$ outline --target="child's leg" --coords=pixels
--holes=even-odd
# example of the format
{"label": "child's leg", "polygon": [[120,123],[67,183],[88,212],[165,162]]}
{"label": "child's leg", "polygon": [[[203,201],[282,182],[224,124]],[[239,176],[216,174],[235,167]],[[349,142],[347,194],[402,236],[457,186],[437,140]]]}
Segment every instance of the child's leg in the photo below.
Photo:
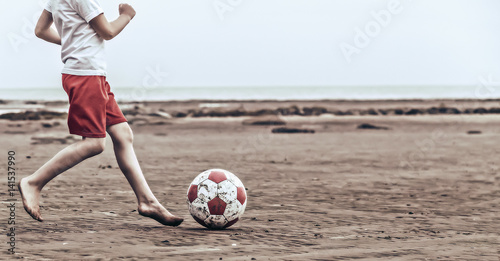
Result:
{"label": "child's leg", "polygon": [[107,131],[111,136],[117,161],[119,166],[135,193],[138,201],[138,210],[141,215],[152,218],[165,225],[173,226],[177,226],[182,223],[183,219],[173,215],[162,206],[153,194],[143,174],[133,148],[133,135],[128,123],[124,122],[110,126]]}
{"label": "child's leg", "polygon": [[100,154],[104,150],[105,142],[105,138],[83,138],[83,139],[69,146],[62,150],[34,173],[31,175],[22,179],[19,184],[19,188],[22,198],[25,210],[35,219],[39,221],[43,221],[39,208],[39,200],[40,192],[47,183],[58,175],[76,165],[87,158]]}

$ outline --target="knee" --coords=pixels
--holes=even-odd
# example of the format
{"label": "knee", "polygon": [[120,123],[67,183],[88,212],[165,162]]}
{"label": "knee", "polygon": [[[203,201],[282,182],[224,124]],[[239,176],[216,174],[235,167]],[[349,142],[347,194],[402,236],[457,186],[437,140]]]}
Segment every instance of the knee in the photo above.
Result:
{"label": "knee", "polygon": [[123,138],[124,142],[127,143],[131,143],[129,144],[133,143],[134,137],[133,133],[130,127],[129,127],[124,131]]}
{"label": "knee", "polygon": [[100,139],[95,139],[89,140],[87,150],[89,156],[95,156],[102,153],[105,149],[105,139],[103,138],[98,138]]}
{"label": "knee", "polygon": [[133,133],[131,129],[128,125],[121,127],[120,129],[114,137],[112,137],[114,142],[119,144],[120,145],[125,145],[132,144],[134,138]]}

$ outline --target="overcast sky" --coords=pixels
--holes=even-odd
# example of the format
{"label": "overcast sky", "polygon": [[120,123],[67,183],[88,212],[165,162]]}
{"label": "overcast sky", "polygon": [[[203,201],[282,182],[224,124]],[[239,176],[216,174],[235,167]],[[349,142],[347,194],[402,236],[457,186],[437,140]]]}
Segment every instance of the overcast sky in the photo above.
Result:
{"label": "overcast sky", "polygon": [[[118,37],[107,43],[108,79],[114,87],[132,87],[144,84],[159,84],[163,86],[227,86],[392,85],[477,85],[481,76],[489,76],[500,82],[500,0],[280,0],[130,0],[138,15]],[[3,1],[0,13],[0,88],[17,87],[41,87],[60,86],[60,73],[62,66],[59,47],[42,41],[33,36],[34,21],[43,10],[38,0]],[[108,19],[116,19],[118,4],[126,0],[100,0]]]}

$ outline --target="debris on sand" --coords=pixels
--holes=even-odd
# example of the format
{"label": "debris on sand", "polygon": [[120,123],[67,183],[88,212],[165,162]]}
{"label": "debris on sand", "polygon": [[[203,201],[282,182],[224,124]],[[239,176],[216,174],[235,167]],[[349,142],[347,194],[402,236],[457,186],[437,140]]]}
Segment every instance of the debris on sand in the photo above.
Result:
{"label": "debris on sand", "polygon": [[128,124],[133,125],[146,125],[150,122],[149,121],[147,118],[141,117],[136,117],[132,119],[129,119],[127,120]]}
{"label": "debris on sand", "polygon": [[382,126],[378,126],[366,123],[364,123],[360,124],[357,128],[358,129],[370,129],[385,130],[389,130],[389,128],[387,127]]}
{"label": "debris on sand", "polygon": [[154,126],[167,125],[171,125],[172,123],[165,120],[159,120],[154,118],[148,117],[134,117],[136,118],[129,119],[128,122],[131,125],[144,126],[148,125],[149,126],[156,125]]}
{"label": "debris on sand", "polygon": [[246,120],[245,120],[241,123],[244,125],[254,125],[267,126],[271,126],[286,125],[286,122],[278,117],[276,116],[265,116],[263,117],[258,117]]}
{"label": "debris on sand", "polygon": [[57,122],[49,123],[42,123],[42,127],[46,128],[50,128],[59,126],[60,124],[60,123],[56,121]]}
{"label": "debris on sand", "polygon": [[[161,118],[166,119],[191,117],[195,118],[200,117],[260,117],[301,116],[305,117],[326,115],[343,116],[357,115],[358,116],[367,116],[386,115],[391,116],[432,115],[473,114],[500,114],[500,107],[487,107],[467,108],[459,109],[455,107],[450,107],[443,104],[439,106],[425,107],[412,107],[376,108],[361,109],[357,108],[347,108],[328,106],[304,106],[292,105],[274,108],[264,108],[258,109],[254,107],[251,109],[245,109],[242,105],[238,108],[222,107],[213,107],[191,108],[184,106],[173,110],[160,108],[152,108],[145,104],[134,104],[127,105],[122,111],[125,116],[148,117]],[[29,110],[22,112],[13,112],[0,115],[0,119],[5,119],[13,121],[30,120],[41,120],[66,119],[67,113],[63,112],[58,112],[46,110]],[[53,104],[49,102],[26,101],[25,103],[29,105],[60,106],[64,105],[68,102],[56,102]],[[261,123],[257,122],[253,124],[244,123],[244,125],[286,125],[279,121],[273,121],[267,120]]]}
{"label": "debris on sand", "polygon": [[295,105],[293,105],[289,107],[280,107],[276,110],[279,114],[283,116],[298,115],[302,115],[303,113],[302,109]]}
{"label": "debris on sand", "polygon": [[488,110],[484,108],[477,108],[473,110],[473,113],[476,114],[484,114],[488,113]]}
{"label": "debris on sand", "polygon": [[419,115],[424,114],[424,111],[423,111],[419,109],[411,109],[404,114],[406,115]]}
{"label": "debris on sand", "polygon": [[168,113],[160,111],[156,111],[158,112],[151,113],[147,116],[159,117],[167,119],[171,119],[173,117]]}
{"label": "debris on sand", "polygon": [[315,130],[307,129],[289,128],[285,127],[282,127],[278,128],[274,128],[272,131],[272,133],[287,133],[291,134],[302,133],[309,133],[314,134],[315,132]]}
{"label": "debris on sand", "polygon": [[49,111],[24,111],[26,112],[12,113],[8,113],[0,115],[0,119],[5,119],[14,121],[25,120],[44,120],[61,119],[65,119],[67,114],[65,113]]}
{"label": "debris on sand", "polygon": [[73,136],[68,136],[65,138],[46,137],[34,137],[30,138],[34,141],[30,144],[34,145],[45,144],[59,143],[62,144],[67,144],[67,143],[75,140]]}
{"label": "debris on sand", "polygon": [[[186,114],[187,116],[194,117],[234,117],[247,116],[247,112],[243,110],[238,109],[232,110],[228,110],[228,111],[218,108],[214,109],[202,108],[204,109],[197,110],[193,109],[189,109]],[[250,115],[252,116],[267,115],[268,112],[264,111],[260,110],[262,111],[257,111],[255,115]],[[185,115],[177,113],[176,115],[179,117]]]}
{"label": "debris on sand", "polygon": [[482,131],[478,130],[471,130],[467,132],[467,134],[472,135],[482,134]]}
{"label": "debris on sand", "polygon": [[175,111],[177,112],[173,112],[171,115],[176,118],[182,118],[187,117],[187,113],[183,112],[179,112]]}
{"label": "debris on sand", "polygon": [[379,115],[379,113],[382,114],[387,113],[384,111],[380,111],[380,112],[374,109],[370,109],[366,110],[362,110],[358,113],[363,116],[366,115]]}
{"label": "debris on sand", "polygon": [[322,107],[315,106],[315,107],[308,108],[310,107],[304,107],[303,110],[303,115],[306,116],[319,116],[319,115],[327,113],[328,111],[326,108]]}

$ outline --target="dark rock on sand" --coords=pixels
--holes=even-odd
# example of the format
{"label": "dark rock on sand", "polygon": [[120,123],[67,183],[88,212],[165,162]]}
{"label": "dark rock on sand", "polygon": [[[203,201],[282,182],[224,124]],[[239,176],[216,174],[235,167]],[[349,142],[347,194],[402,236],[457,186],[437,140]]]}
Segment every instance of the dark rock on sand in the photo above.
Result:
{"label": "dark rock on sand", "polygon": [[404,110],[400,109],[395,109],[394,112],[395,115],[404,115]]}
{"label": "dark rock on sand", "polygon": [[500,108],[490,108],[488,111],[489,113],[496,114],[500,114]]}
{"label": "dark rock on sand", "polygon": [[37,103],[42,104],[49,107],[59,107],[64,106],[69,104],[69,102],[67,101],[46,101],[44,102],[40,101]]}
{"label": "dark rock on sand", "polygon": [[187,117],[195,117],[195,115],[198,115],[198,111],[193,109],[189,109],[187,112]]}
{"label": "dark rock on sand", "polygon": [[173,112],[172,115],[173,117],[178,118],[182,118],[187,117],[187,113],[181,112]]}
{"label": "dark rock on sand", "polygon": [[346,115],[346,113],[340,110],[332,110],[328,112],[328,113],[338,116],[342,116]]}
{"label": "dark rock on sand", "polygon": [[478,109],[474,109],[473,112],[475,114],[484,114],[489,113],[487,112],[489,111],[484,108],[476,108]]}
{"label": "dark rock on sand", "polygon": [[442,106],[438,108],[439,113],[442,114],[446,114],[447,112],[447,108],[443,106]]}
{"label": "dark rock on sand", "polygon": [[448,108],[447,109],[447,114],[460,114],[462,113],[459,109],[452,107]]}
{"label": "dark rock on sand", "polygon": [[172,123],[170,122],[159,120],[160,121],[156,120],[155,120],[153,121],[149,121],[146,125],[156,126],[167,125],[172,125]]}
{"label": "dark rock on sand", "polygon": [[404,114],[406,115],[421,115],[425,113],[422,110],[418,109],[411,109]]}
{"label": "dark rock on sand", "polygon": [[322,107],[314,107],[308,108],[310,107],[304,107],[303,110],[303,115],[306,116],[318,116],[322,114],[327,113],[328,110],[326,108]]}
{"label": "dark rock on sand", "polygon": [[66,118],[66,113],[55,112],[51,111],[25,111],[27,112],[12,113],[8,113],[0,115],[0,119],[6,119],[14,121],[23,120],[45,120],[58,119],[62,119]]}
{"label": "dark rock on sand", "polygon": [[199,117],[236,117],[243,116],[247,115],[247,112],[243,110],[238,109],[232,110],[227,110],[229,111],[217,109],[217,110],[204,109],[198,110],[191,109],[187,112],[186,116]]}
{"label": "dark rock on sand", "polygon": [[246,115],[246,111],[238,109],[234,109],[236,110],[222,111],[210,111],[208,114],[208,116],[213,117],[238,117]]}
{"label": "dark rock on sand", "polygon": [[468,108],[464,110],[463,113],[466,114],[473,114],[474,113],[474,109]]}
{"label": "dark rock on sand", "polygon": [[124,109],[126,110],[122,110],[122,112],[125,116],[130,115],[135,116],[139,114],[139,111],[134,109]]}
{"label": "dark rock on sand", "polygon": [[139,104],[138,105],[134,105],[134,107],[132,108],[127,109],[123,109],[122,112],[125,116],[129,115],[136,116],[142,114],[147,114],[147,110],[143,105]]}
{"label": "dark rock on sand", "polygon": [[427,113],[430,114],[460,114],[463,112],[453,107],[440,106],[442,107],[432,107],[426,110]]}
{"label": "dark rock on sand", "polygon": [[387,115],[388,113],[388,111],[384,109],[379,109],[378,111],[380,115]]}
{"label": "dark rock on sand", "polygon": [[55,122],[51,123],[42,123],[42,127],[46,128],[50,128],[59,126],[61,124],[58,122]]}
{"label": "dark rock on sand", "polygon": [[247,113],[247,115],[251,116],[255,116],[272,115],[277,115],[280,113],[276,110],[266,109],[260,109],[262,110],[252,111]]}
{"label": "dark rock on sand", "polygon": [[288,133],[292,134],[301,133],[311,133],[311,134],[315,133],[315,130],[306,129],[290,128],[285,127],[282,127],[278,128],[274,128],[272,131],[272,133]]}
{"label": "dark rock on sand", "polygon": [[378,111],[377,111],[374,109],[367,109],[369,110],[364,110],[360,111],[360,113],[358,114],[363,115],[377,115],[379,114]]}
{"label": "dark rock on sand", "polygon": [[268,116],[264,117],[258,117],[246,120],[245,120],[241,123],[244,125],[252,125],[269,126],[286,125],[286,122],[278,117],[276,116]]}
{"label": "dark rock on sand", "polygon": [[426,110],[428,111],[425,111],[429,114],[439,114],[440,112],[439,108],[435,107],[432,107]]}
{"label": "dark rock on sand", "polygon": [[277,109],[277,112],[282,115],[284,116],[295,115],[303,115],[303,112],[298,106],[294,105],[293,106],[287,107],[281,107]]}
{"label": "dark rock on sand", "polygon": [[482,131],[476,130],[471,130],[467,132],[467,134],[472,135],[482,134]]}
{"label": "dark rock on sand", "polygon": [[[201,110],[189,110],[189,114],[193,117],[208,117],[210,112],[208,109],[203,109]],[[213,116],[218,116],[216,115],[220,112],[214,112],[210,113]]]}
{"label": "dark rock on sand", "polygon": [[149,116],[151,117],[137,117],[130,119],[128,119],[128,123],[131,125],[142,126],[147,126],[145,125],[152,126],[171,125],[172,123],[168,121],[163,119],[158,119],[157,117],[153,117]]}
{"label": "dark rock on sand", "polygon": [[357,127],[359,129],[373,129],[382,130],[386,130],[390,129],[388,127],[380,126],[376,126],[371,124],[365,123],[362,124]]}
{"label": "dark rock on sand", "polygon": [[147,118],[137,117],[136,118],[130,119],[127,120],[130,125],[145,125],[149,123],[149,120]]}
{"label": "dark rock on sand", "polygon": [[350,115],[354,115],[355,114],[353,110],[347,110],[342,112],[343,114],[344,115],[349,116]]}

